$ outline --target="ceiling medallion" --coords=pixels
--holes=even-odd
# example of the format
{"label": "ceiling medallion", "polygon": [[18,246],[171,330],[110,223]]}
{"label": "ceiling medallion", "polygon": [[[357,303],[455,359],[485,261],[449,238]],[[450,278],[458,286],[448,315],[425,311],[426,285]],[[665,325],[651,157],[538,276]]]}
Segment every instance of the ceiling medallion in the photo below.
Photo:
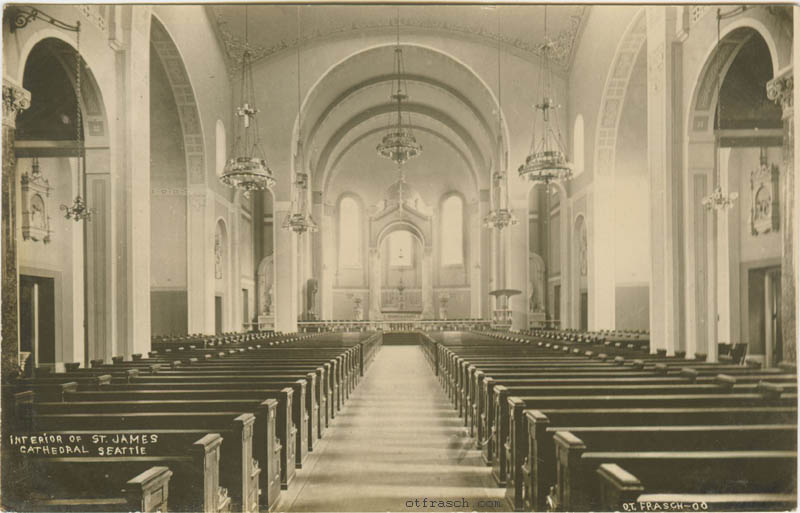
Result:
{"label": "ceiling medallion", "polygon": [[227,160],[219,180],[225,185],[242,190],[246,193],[255,190],[271,189],[275,185],[275,181],[272,170],[268,167],[261,144],[256,115],[259,112],[255,105],[255,93],[252,72],[251,55],[247,47],[247,6],[245,6],[245,48],[242,61],[241,92],[240,96],[241,104],[236,110],[235,114],[241,119],[241,129],[238,122],[235,126],[235,135],[231,153],[232,157]]}
{"label": "ceiling medallion", "polygon": [[392,82],[391,100],[396,103],[396,120],[392,123],[394,116],[390,116],[389,129],[375,149],[381,157],[391,160],[400,166],[422,154],[422,146],[417,141],[413,133],[410,113],[406,112],[406,123],[403,119],[403,101],[408,101],[408,88],[404,75],[405,71],[399,31],[400,23],[398,6],[397,25],[397,38],[394,63],[394,75],[397,79]]}

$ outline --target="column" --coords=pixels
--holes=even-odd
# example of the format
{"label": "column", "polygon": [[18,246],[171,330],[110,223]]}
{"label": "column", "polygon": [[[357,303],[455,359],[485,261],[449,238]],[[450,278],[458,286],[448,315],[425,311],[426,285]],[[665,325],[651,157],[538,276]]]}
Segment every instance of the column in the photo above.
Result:
{"label": "column", "polygon": [[422,315],[422,319],[434,319],[433,298],[433,285],[432,281],[433,273],[433,256],[432,246],[426,246],[423,251],[421,284],[422,292],[422,304],[423,308]]}
{"label": "column", "polygon": [[117,111],[125,114],[119,118],[118,152],[125,155],[119,161],[122,168],[115,178],[117,193],[126,209],[115,209],[115,225],[119,230],[119,249],[116,298],[118,306],[116,310],[117,340],[113,355],[121,355],[128,359],[135,353],[146,354],[150,349],[151,330],[150,311],[150,126],[149,98],[150,35],[151,8],[147,6],[131,6],[130,29],[122,32],[123,44],[114,45],[118,67],[125,70],[123,93],[119,94],[117,100]]}
{"label": "column", "polygon": [[782,107],[783,117],[783,164],[780,177],[781,203],[781,216],[780,220],[782,233],[781,260],[781,299],[780,310],[783,351],[782,360],[789,362],[796,362],[796,299],[795,282],[797,274],[797,265],[794,254],[796,233],[795,220],[794,132],[793,81],[793,71],[791,67],[767,83],[767,94],[769,99],[776,102]]}
{"label": "column", "polygon": [[490,210],[489,194],[489,190],[485,189],[480,191],[479,214],[479,223],[481,223],[480,234],[480,278],[483,292],[481,297],[480,310],[480,317],[484,319],[492,319],[492,306],[493,302],[488,293],[495,288],[492,277],[493,261],[493,240],[492,236],[493,230],[482,226],[483,220]]}
{"label": "column", "polygon": [[320,231],[312,234],[312,239],[310,257],[312,259],[311,266],[311,276],[317,278],[319,285],[315,304],[314,313],[317,319],[330,319],[330,316],[326,317],[323,314],[323,306],[325,302],[325,293],[323,288],[324,280],[323,271],[324,267],[323,260],[324,247],[323,240],[323,234],[321,225],[323,218],[322,192],[317,191],[312,192],[312,215],[314,219],[320,226]]}
{"label": "column", "polygon": [[[215,230],[213,222],[213,203],[208,200],[208,193],[205,184],[190,184],[187,193],[187,284],[188,333],[197,333],[214,334],[214,319],[213,300],[214,294],[213,241]],[[211,302],[210,315],[208,306]]]}
{"label": "column", "polygon": [[470,302],[470,317],[475,318],[481,318],[481,309],[482,297],[485,292],[485,288],[481,278],[482,249],[481,240],[481,220],[482,220],[479,200],[469,204],[468,211],[469,212],[470,254],[469,263],[470,267],[467,271],[467,275],[469,280],[471,293]]}
{"label": "column", "polygon": [[669,355],[673,355],[675,350],[681,348],[678,341],[681,335],[680,318],[681,303],[678,294],[681,279],[679,271],[681,247],[679,209],[675,207],[682,204],[680,171],[677,167],[681,161],[674,149],[678,147],[676,131],[669,128],[680,126],[680,106],[673,102],[674,88],[673,81],[680,79],[680,58],[676,53],[679,49],[673,41],[675,8],[658,6],[646,8],[647,26],[648,89],[647,108],[648,131],[647,135],[648,163],[650,182],[650,239],[651,247],[650,320],[651,352],[655,353],[657,349],[666,349]]}
{"label": "column", "polygon": [[508,227],[503,230],[508,235],[510,247],[508,252],[509,262],[506,271],[506,283],[508,288],[520,290],[521,294],[515,296],[509,300],[509,307],[512,311],[512,329],[528,329],[528,299],[530,295],[528,288],[529,283],[528,270],[528,245],[529,241],[528,214],[528,202],[526,198],[511,200],[509,207],[519,223]]}
{"label": "column", "polygon": [[[276,331],[293,332],[297,331],[298,307],[297,281],[298,271],[298,236],[292,231],[283,229],[279,222],[274,222],[274,273],[275,271],[273,302],[275,309],[275,315]],[[276,201],[274,203],[274,220],[281,221],[291,212],[291,201]]]}
{"label": "column", "polygon": [[381,319],[381,312],[380,308],[381,302],[381,279],[380,258],[379,249],[370,247],[369,250],[369,320],[373,321]]}
{"label": "column", "polygon": [[322,261],[321,270],[321,319],[329,320],[333,319],[333,290],[336,260],[335,257],[336,246],[334,237],[335,229],[335,219],[333,215],[333,206],[324,203],[320,203],[319,207],[315,204],[314,214],[316,219],[320,220],[320,231],[319,236],[321,240],[321,244],[320,253]]}
{"label": "column", "polygon": [[2,140],[2,227],[3,233],[2,248],[2,377],[5,383],[12,380],[19,372],[19,338],[17,242],[16,207],[17,202],[16,191],[15,126],[16,115],[30,106],[31,97],[29,92],[11,80],[4,78],[2,87],[3,101]]}

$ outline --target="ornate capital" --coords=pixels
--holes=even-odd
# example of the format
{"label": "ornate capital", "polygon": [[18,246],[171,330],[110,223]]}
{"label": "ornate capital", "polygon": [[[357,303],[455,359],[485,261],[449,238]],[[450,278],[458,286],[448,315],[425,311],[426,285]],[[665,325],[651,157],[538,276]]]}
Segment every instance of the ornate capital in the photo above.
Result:
{"label": "ornate capital", "polygon": [[766,85],[767,95],[768,99],[777,103],[781,106],[784,120],[793,116],[793,72],[791,68],[780,75],[769,81]]}
{"label": "ornate capital", "polygon": [[7,127],[15,128],[16,117],[18,113],[30,107],[31,97],[31,93],[17,84],[7,79],[3,79],[2,91],[3,97],[3,126]]}

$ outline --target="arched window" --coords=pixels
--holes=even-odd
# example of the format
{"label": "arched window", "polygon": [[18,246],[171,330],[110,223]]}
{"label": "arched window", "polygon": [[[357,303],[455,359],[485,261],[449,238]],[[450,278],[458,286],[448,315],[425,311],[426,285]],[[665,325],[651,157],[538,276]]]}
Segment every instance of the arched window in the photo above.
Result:
{"label": "arched window", "polygon": [[584,121],[582,115],[578,114],[575,120],[573,132],[573,172],[576,176],[581,174],[584,170],[585,165],[584,158]]}
{"label": "arched window", "polygon": [[339,263],[340,267],[361,267],[361,211],[358,203],[353,197],[344,197],[341,201],[339,207]]}
{"label": "arched window", "polygon": [[390,256],[389,263],[390,267],[409,267],[413,266],[414,260],[414,256],[413,252],[414,248],[413,237],[411,233],[403,230],[392,232],[389,236],[388,243]]}
{"label": "arched window", "polygon": [[442,265],[462,265],[464,260],[463,255],[463,232],[464,228],[463,219],[463,201],[460,196],[455,195],[451,195],[444,202],[442,206]]}
{"label": "arched window", "polygon": [[217,175],[221,175],[223,171],[226,161],[227,147],[225,127],[221,120],[217,120],[216,125],[216,171]]}

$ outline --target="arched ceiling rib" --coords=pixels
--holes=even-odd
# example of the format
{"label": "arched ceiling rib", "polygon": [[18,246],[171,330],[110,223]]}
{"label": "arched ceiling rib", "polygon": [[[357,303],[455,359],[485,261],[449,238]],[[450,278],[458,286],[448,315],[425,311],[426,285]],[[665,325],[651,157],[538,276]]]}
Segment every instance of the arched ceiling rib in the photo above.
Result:
{"label": "arched ceiling rib", "polygon": [[[351,55],[325,71],[308,92],[303,103],[303,126],[301,130],[308,168],[312,176],[312,186],[317,190],[324,190],[331,184],[331,177],[341,176],[337,169],[349,152],[362,151],[362,161],[372,155],[363,155],[366,150],[373,154],[382,134],[393,123],[392,116],[397,106],[390,101],[391,83],[398,78],[392,69],[395,46],[389,44],[370,48]],[[488,170],[496,152],[498,133],[496,100],[493,92],[465,65],[432,48],[412,45],[403,45],[408,102],[404,103],[404,112],[410,113],[412,126],[421,134],[425,134],[432,146],[442,145],[447,148],[455,166],[466,174],[461,181],[474,189],[488,187]],[[422,162],[426,158],[423,150]]]}
{"label": "arched ceiling rib", "polygon": [[[384,102],[384,104],[371,107],[356,113],[343,123],[339,125],[336,131],[327,139],[327,143],[320,153],[319,159],[312,162],[312,172],[316,175],[314,179],[315,187],[319,179],[326,181],[325,174],[332,172],[329,163],[333,161],[332,157],[341,141],[347,137],[361,132],[365,123],[377,119],[381,121],[385,120],[385,115],[392,112],[393,106]],[[404,106],[405,111],[410,112],[419,123],[427,119],[434,120],[446,126],[454,133],[458,140],[470,150],[473,169],[486,170],[489,157],[480,153],[477,143],[470,132],[454,120],[448,113],[430,106],[414,103]],[[383,130],[387,127],[384,122],[377,127],[372,127],[376,130]],[[375,136],[375,145],[379,140],[379,136]]]}

